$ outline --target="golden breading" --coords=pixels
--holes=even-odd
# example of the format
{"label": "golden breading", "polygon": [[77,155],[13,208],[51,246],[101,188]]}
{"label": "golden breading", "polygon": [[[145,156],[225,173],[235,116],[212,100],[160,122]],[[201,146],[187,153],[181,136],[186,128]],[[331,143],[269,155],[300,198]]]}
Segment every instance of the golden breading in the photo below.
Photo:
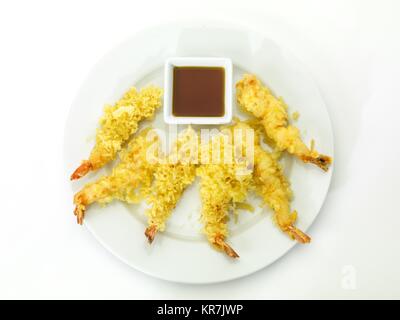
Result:
{"label": "golden breading", "polygon": [[238,104],[244,109],[252,114],[259,119],[265,130],[266,134],[275,144],[278,150],[285,150],[296,156],[304,162],[309,162],[315,164],[325,171],[327,171],[332,160],[329,156],[322,155],[315,151],[308,148],[301,139],[299,131],[296,127],[288,124],[288,117],[286,104],[282,100],[275,97],[266,86],[263,86],[259,79],[252,75],[245,75],[236,85],[236,93]]}
{"label": "golden breading", "polygon": [[311,239],[294,225],[297,218],[297,211],[290,213],[290,202],[292,195],[289,183],[284,175],[281,167],[274,157],[259,146],[259,145],[255,145],[254,156],[255,161],[254,166],[254,183],[256,188],[256,192],[261,196],[263,200],[274,212],[274,219],[279,228],[283,231],[287,233],[293,238],[302,243],[308,243]]}
{"label": "golden breading", "polygon": [[[211,142],[203,146],[201,150],[202,156],[207,152],[210,163],[205,164],[201,164],[197,170],[197,174],[200,178],[200,193],[202,204],[202,211],[201,218],[204,225],[204,232],[209,242],[216,248],[223,251],[231,257],[236,258],[240,256],[224,241],[228,235],[227,223],[229,211],[234,208],[235,204],[243,202],[246,198],[248,190],[251,184],[252,173],[247,169],[248,163],[245,159],[231,159],[232,161],[227,160],[224,156],[230,153],[225,153],[225,146],[233,150],[232,142],[226,140],[222,133],[218,136],[213,138]],[[214,163],[212,153],[215,149],[212,146],[216,141],[220,147],[219,161]]]}
{"label": "golden breading", "polygon": [[161,101],[162,89],[155,87],[149,87],[143,89],[139,92],[134,88],[129,89],[120,100],[116,102],[113,106],[109,105],[105,107],[103,116],[100,120],[100,125],[96,135],[96,143],[90,154],[89,160],[84,160],[80,166],[75,170],[71,177],[71,180],[78,179],[84,176],[90,171],[97,170],[109,162],[115,159],[116,155],[121,149],[124,143],[137,131],[139,121],[153,117],[155,110],[161,106]]}
{"label": "golden breading", "polygon": [[259,144],[259,140],[256,133],[254,140],[253,149],[248,149],[248,142],[244,138],[246,130],[252,130],[252,126],[245,122],[236,121],[235,125],[231,126],[230,130],[234,131],[240,129],[242,136],[241,141],[247,143],[241,146],[241,152],[246,155],[247,161],[253,164],[253,169],[251,183],[251,189],[254,189],[262,198],[264,203],[268,205],[274,212],[273,218],[279,228],[301,243],[308,243],[311,239],[305,234],[294,226],[297,216],[296,211],[290,213],[290,203],[292,195],[290,184],[284,175],[283,171],[278,161],[276,154],[265,151]]}
{"label": "golden breading", "polygon": [[[248,159],[254,163],[252,181],[252,187],[262,198],[264,203],[268,205],[274,212],[273,218],[279,228],[297,240],[302,243],[310,242],[310,238],[305,234],[294,226],[297,216],[296,211],[290,213],[290,202],[292,197],[292,193],[289,182],[286,178],[275,154],[266,151],[260,146],[258,137],[255,135],[252,155],[246,154]],[[245,122],[236,121],[236,124],[231,127],[231,131],[241,129],[242,135],[248,130],[252,129],[251,125]],[[250,151],[242,146],[242,153],[247,153]],[[246,141],[243,136],[241,141]]]}
{"label": "golden breading", "polygon": [[[147,140],[146,136],[148,130],[144,130],[128,144],[127,148],[120,152],[120,161],[113,169],[110,175],[101,177],[100,179],[94,182],[86,184],[74,197],[74,203],[76,207],[74,212],[77,217],[78,223],[82,224],[86,207],[95,202],[106,204],[116,199],[130,203],[138,202],[147,192],[151,185],[152,180],[155,167],[154,161],[147,159],[147,151],[149,147],[159,143],[158,137],[154,135],[152,140]],[[155,150],[159,150],[156,146]]]}
{"label": "golden breading", "polygon": [[148,225],[145,234],[151,244],[157,232],[165,230],[165,224],[182,195],[184,191],[195,179],[195,170],[197,162],[197,155],[196,151],[198,141],[198,137],[195,131],[190,127],[179,134],[178,138],[170,154],[162,163],[158,164],[154,174],[154,181],[148,202],[151,204],[151,207],[146,213],[148,217]]}

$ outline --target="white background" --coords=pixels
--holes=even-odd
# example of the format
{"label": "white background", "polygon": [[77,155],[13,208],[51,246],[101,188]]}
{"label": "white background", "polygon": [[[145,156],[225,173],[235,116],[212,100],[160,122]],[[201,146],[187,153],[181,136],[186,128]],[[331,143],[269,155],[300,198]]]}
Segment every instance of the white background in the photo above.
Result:
{"label": "white background", "polygon": [[[398,199],[400,195],[399,155],[400,103],[400,1],[221,1],[212,0],[192,1],[116,1],[1,1],[0,6],[0,137],[1,141],[0,298],[118,298],[137,299],[256,298],[400,298],[400,213]],[[71,190],[62,160],[63,131],[70,104],[89,70],[107,51],[140,29],[167,21],[191,18],[204,18],[234,22],[258,28],[289,49],[305,64],[318,84],[329,109],[335,136],[335,169],[331,188],[321,213],[309,231],[315,241],[310,246],[296,246],[291,252],[268,268],[243,279],[217,285],[197,286],[175,284],[151,278],[125,265],[102,248],[85,228],[78,227],[72,214]]]}

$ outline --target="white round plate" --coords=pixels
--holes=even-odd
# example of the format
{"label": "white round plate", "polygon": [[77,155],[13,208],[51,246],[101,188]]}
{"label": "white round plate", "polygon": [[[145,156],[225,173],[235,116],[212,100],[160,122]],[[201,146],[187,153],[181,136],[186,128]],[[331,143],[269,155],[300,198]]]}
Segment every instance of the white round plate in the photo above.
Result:
{"label": "white round plate", "polygon": [[[87,158],[94,142],[95,132],[104,104],[114,102],[131,86],[143,87],[148,84],[163,86],[163,63],[170,56],[218,56],[231,58],[234,65],[234,83],[246,72],[256,74],[278,95],[284,97],[290,112],[299,111],[300,117],[296,124],[301,131],[305,142],[315,139],[317,149],[322,153],[333,156],[333,137],[328,113],[316,86],[303,67],[288,51],[258,33],[238,27],[216,23],[194,25],[164,25],[141,32],[112,50],[95,66],[82,86],[72,106],[65,130],[65,146],[66,180],[83,158]],[[240,212],[239,221],[229,221],[231,234],[227,241],[240,254],[240,259],[234,260],[211,248],[201,233],[199,220],[201,205],[198,193],[198,186],[195,182],[184,194],[167,225],[167,232],[158,235],[152,245],[148,244],[144,235],[145,224],[144,205],[129,205],[116,201],[103,208],[94,204],[88,210],[85,219],[85,224],[97,239],[111,252],[129,265],[147,274],[166,280],[187,283],[212,283],[230,280],[250,274],[267,266],[286,253],[296,244],[273,225],[270,210],[259,207],[260,201],[253,196],[249,196],[256,209],[254,213]],[[316,217],[325,199],[329,187],[333,167],[326,173],[311,165],[304,164],[285,155],[282,162],[295,194],[291,207],[299,212],[297,226],[305,232]],[[110,171],[111,164],[105,168],[71,184],[74,193],[86,183]],[[162,109],[150,125],[166,130],[167,126],[162,121]],[[74,219],[71,211],[71,224]]]}

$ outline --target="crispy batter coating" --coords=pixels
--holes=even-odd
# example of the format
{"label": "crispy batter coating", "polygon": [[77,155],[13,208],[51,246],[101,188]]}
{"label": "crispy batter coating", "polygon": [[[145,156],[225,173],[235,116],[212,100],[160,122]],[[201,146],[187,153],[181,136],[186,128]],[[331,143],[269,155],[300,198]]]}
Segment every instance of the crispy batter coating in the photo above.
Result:
{"label": "crispy batter coating", "polygon": [[[274,212],[274,220],[279,228],[301,243],[308,243],[312,239],[294,226],[297,216],[297,211],[290,212],[290,203],[292,196],[290,185],[284,174],[275,154],[266,151],[260,146],[257,134],[254,139],[254,147],[252,156],[247,154],[247,158],[254,163],[254,167],[252,179],[252,187],[262,198],[264,203],[268,205]],[[250,124],[243,122],[237,120],[235,125],[231,126],[231,130],[241,129],[242,135],[244,135],[245,130],[251,130],[252,128]],[[245,149],[243,144],[242,149],[242,153],[248,153],[248,149]],[[247,141],[242,137],[242,142]]]}
{"label": "crispy batter coating", "polygon": [[288,124],[288,117],[286,104],[281,100],[273,96],[269,89],[265,86],[253,75],[244,75],[243,79],[236,84],[237,100],[240,106],[247,111],[251,113],[260,120],[265,130],[266,134],[275,144],[278,150],[285,150],[296,156],[304,162],[309,162],[315,164],[325,171],[327,171],[332,160],[329,156],[322,155],[315,151],[308,148],[301,139],[299,131],[296,127]]}
{"label": "crispy batter coating", "polygon": [[[150,146],[158,145],[159,141],[157,136],[153,136],[153,139],[146,139],[147,130],[144,130],[128,144],[127,148],[120,152],[120,161],[113,169],[110,175],[102,177],[96,181],[85,185],[74,197],[74,203],[76,207],[74,212],[77,217],[78,224],[82,224],[86,207],[95,202],[102,204],[108,203],[115,199],[130,203],[134,203],[140,200],[147,192],[151,185],[154,169],[155,171],[155,162],[148,158],[147,151]],[[159,147],[155,147],[155,156]]]}
{"label": "crispy batter coating", "polygon": [[95,145],[91,152],[89,159],[83,161],[81,165],[77,168],[71,176],[71,180],[78,179],[84,176],[90,171],[97,170],[109,162],[115,159],[116,155],[121,149],[124,143],[137,131],[139,122],[145,119],[152,118],[156,109],[161,106],[161,101],[162,89],[153,86],[142,89],[139,93],[136,88],[129,89],[120,100],[116,102],[113,106],[109,105],[105,107],[103,115],[100,121],[100,127],[97,131]]}
{"label": "crispy batter coating", "polygon": [[146,213],[148,217],[148,225],[145,234],[151,244],[157,232],[165,230],[165,224],[182,195],[184,191],[194,180],[197,161],[197,143],[198,137],[193,129],[190,127],[179,134],[178,138],[171,152],[163,163],[158,164],[154,174],[154,181],[148,202],[151,204],[151,207]]}
{"label": "crispy batter coating", "polygon": [[[236,203],[242,203],[246,198],[247,192],[251,184],[251,171],[247,169],[248,165],[246,159],[233,159],[229,163],[224,156],[230,153],[225,153],[226,139],[221,133],[206,145],[202,146],[201,153],[208,153],[208,158],[211,162],[206,164],[201,164],[197,170],[197,174],[200,178],[200,194],[202,202],[202,211],[201,218],[204,225],[204,232],[209,242],[216,248],[224,252],[229,256],[233,258],[237,258],[240,256],[224,241],[228,235],[227,223],[229,211],[234,207]],[[211,145],[219,139],[220,152],[219,161],[213,162],[212,152],[215,150]],[[232,151],[234,147],[230,144]]]}
{"label": "crispy batter coating", "polygon": [[261,196],[263,200],[274,212],[274,219],[279,228],[301,243],[306,243],[310,242],[311,238],[293,226],[297,218],[297,211],[290,212],[290,202],[292,195],[290,185],[283,173],[282,168],[272,155],[265,151],[259,145],[255,145],[254,158],[255,158],[254,177],[254,181],[257,193]]}

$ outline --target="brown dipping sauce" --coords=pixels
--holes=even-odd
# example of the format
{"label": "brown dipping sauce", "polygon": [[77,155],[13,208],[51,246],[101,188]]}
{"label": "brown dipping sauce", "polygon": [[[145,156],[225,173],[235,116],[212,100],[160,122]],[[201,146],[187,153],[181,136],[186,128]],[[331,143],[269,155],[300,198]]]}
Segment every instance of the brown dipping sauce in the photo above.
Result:
{"label": "brown dipping sauce", "polygon": [[174,67],[173,74],[173,97],[172,112],[174,116],[181,117],[220,117],[224,116],[225,110],[225,70],[221,67]]}

